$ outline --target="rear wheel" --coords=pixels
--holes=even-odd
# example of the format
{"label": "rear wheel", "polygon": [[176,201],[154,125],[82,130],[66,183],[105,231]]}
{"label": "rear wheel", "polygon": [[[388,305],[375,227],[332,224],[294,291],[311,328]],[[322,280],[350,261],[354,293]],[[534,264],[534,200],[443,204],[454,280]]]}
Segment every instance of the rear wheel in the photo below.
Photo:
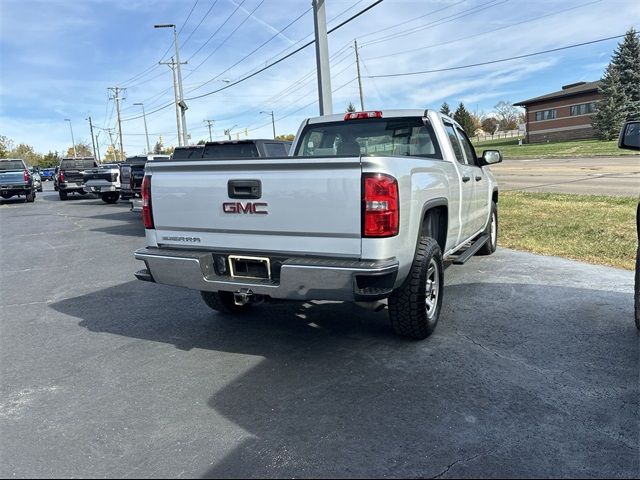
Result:
{"label": "rear wheel", "polygon": [[36,197],[36,193],[35,190],[33,190],[25,196],[25,201],[28,203],[32,203],[34,202]]}
{"label": "rear wheel", "polygon": [[102,200],[106,203],[110,204],[114,204],[118,201],[119,197],[119,193],[117,192],[111,192],[102,195]]}
{"label": "rear wheel", "polygon": [[59,190],[59,196],[61,201],[66,201],[68,198],[68,193],[65,191]]}
{"label": "rear wheel", "polygon": [[247,311],[251,308],[251,304],[237,305],[234,302],[234,297],[232,292],[217,292],[201,291],[201,295],[205,303],[212,309],[224,313],[242,313]]}
{"label": "rear wheel", "polygon": [[418,339],[423,339],[429,336],[435,329],[439,319],[442,301],[444,281],[442,255],[439,245],[435,239],[421,235],[410,271],[403,285],[394,291],[388,300],[389,314],[392,326],[396,334],[407,337]]}

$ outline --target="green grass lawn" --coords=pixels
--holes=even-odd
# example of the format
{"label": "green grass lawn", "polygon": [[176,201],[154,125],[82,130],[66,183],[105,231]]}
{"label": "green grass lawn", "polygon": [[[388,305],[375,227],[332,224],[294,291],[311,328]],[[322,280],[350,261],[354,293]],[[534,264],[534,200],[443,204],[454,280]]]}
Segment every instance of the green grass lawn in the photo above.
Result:
{"label": "green grass lawn", "polygon": [[617,267],[631,270],[635,268],[635,259],[637,242],[635,217],[638,199],[634,198],[546,193],[514,192],[501,192],[499,200],[499,245],[506,247],[540,254],[564,257],[590,263]]}
{"label": "green grass lawn", "polygon": [[505,159],[516,158],[539,157],[572,157],[601,156],[638,155],[638,153],[631,151],[618,149],[616,141],[585,140],[581,140],[561,142],[554,142],[539,144],[524,144],[519,147],[517,138],[509,138],[473,143],[479,155],[485,149],[499,149]]}

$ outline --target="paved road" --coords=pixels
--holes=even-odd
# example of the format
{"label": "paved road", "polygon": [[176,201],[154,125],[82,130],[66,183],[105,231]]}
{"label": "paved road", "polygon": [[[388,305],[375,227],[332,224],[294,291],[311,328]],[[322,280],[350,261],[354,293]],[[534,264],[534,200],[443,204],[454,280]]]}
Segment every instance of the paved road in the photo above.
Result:
{"label": "paved road", "polygon": [[520,190],[546,192],[573,193],[627,196],[637,197],[640,193],[640,155],[634,156],[579,158],[537,159],[507,160],[492,168],[503,190]]}
{"label": "paved road", "polygon": [[632,273],[501,249],[493,256],[472,259],[466,266],[448,268],[442,319],[434,335],[421,343],[393,337],[384,312],[372,313],[347,304],[316,302],[264,306],[245,318],[227,318],[208,310],[195,292],[134,281],[131,273],[140,267],[130,253],[145,243],[140,222],[123,204],[105,205],[98,199],[61,201],[52,193],[44,193],[32,205],[4,201],[0,206],[0,374],[0,475],[4,477],[254,477],[383,476],[404,477],[639,477],[639,337],[632,320]]}

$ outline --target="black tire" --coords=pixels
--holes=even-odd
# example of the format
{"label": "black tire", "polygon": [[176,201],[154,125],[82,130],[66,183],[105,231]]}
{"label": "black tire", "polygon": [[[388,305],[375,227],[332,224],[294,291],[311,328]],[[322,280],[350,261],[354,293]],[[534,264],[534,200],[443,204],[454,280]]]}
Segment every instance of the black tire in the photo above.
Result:
{"label": "black tire", "polygon": [[33,189],[30,193],[25,196],[25,202],[28,203],[32,203],[35,201],[36,195],[35,189],[34,191]]}
{"label": "black tire", "polygon": [[247,311],[251,308],[251,304],[237,305],[234,302],[233,293],[229,292],[219,292],[201,291],[201,295],[205,303],[212,309],[222,313],[233,314],[242,313]]}
{"label": "black tire", "polygon": [[[409,273],[403,285],[394,291],[388,299],[388,305],[390,321],[395,333],[401,336],[417,339],[423,339],[429,336],[434,330],[438,322],[442,303],[444,281],[442,253],[437,241],[431,237],[421,236],[419,240],[415,256]],[[428,286],[430,291],[429,297],[432,304],[430,313],[426,303]],[[433,276],[431,266],[438,275]],[[435,289],[435,299],[433,297]]]}
{"label": "black tire", "polygon": [[[491,206],[491,214],[490,219],[484,233],[489,235],[490,240],[486,243],[478,250],[477,255],[490,255],[496,251],[497,245],[497,239],[499,231],[498,228],[498,214],[497,207],[496,203],[492,201]],[[495,235],[492,236],[492,221],[495,221]]]}
{"label": "black tire", "polygon": [[114,204],[118,201],[119,197],[119,192],[109,192],[111,193],[102,194],[101,198],[105,203],[110,204]]}
{"label": "black tire", "polygon": [[85,195],[89,193],[88,191],[87,193],[87,191],[83,189],[79,189],[77,192],[81,195]]}
{"label": "black tire", "polygon": [[59,191],[59,196],[61,201],[66,201],[68,198],[68,194],[66,191],[60,190]]}
{"label": "black tire", "polygon": [[41,187],[36,190],[41,193],[43,192],[43,188]]}

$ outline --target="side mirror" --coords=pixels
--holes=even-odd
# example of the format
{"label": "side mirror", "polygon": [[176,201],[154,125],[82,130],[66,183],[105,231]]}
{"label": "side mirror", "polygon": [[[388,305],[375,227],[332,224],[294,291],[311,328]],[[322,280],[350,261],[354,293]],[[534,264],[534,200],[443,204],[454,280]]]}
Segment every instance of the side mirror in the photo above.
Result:
{"label": "side mirror", "polygon": [[502,154],[497,150],[484,150],[481,158],[480,158],[482,166],[490,165],[499,163],[503,161]]}
{"label": "side mirror", "polygon": [[623,149],[636,150],[640,150],[640,121],[629,121],[624,124],[621,130],[618,143],[618,148]]}

